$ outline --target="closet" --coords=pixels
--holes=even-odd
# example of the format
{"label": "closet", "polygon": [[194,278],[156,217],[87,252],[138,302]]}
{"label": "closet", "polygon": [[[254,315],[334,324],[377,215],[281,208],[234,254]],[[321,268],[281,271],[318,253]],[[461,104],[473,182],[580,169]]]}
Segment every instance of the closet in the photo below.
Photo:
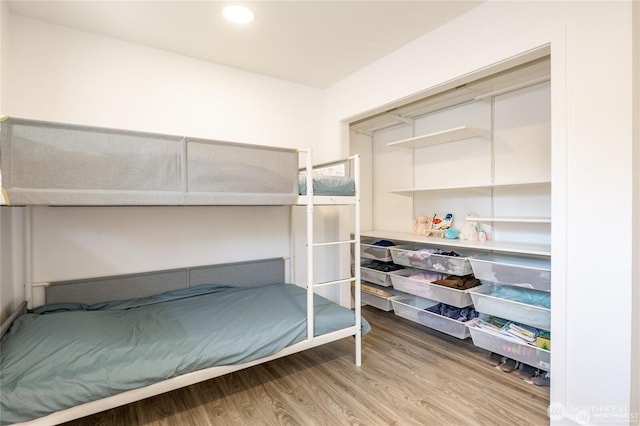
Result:
{"label": "closet", "polygon": [[[551,129],[549,56],[472,81],[468,81],[456,87],[351,123],[350,149],[363,157],[361,272],[363,283],[362,301],[457,338],[471,340],[475,345],[545,371],[550,371],[550,340],[545,332],[550,331],[551,209]],[[527,343],[488,326],[495,318],[537,329],[540,338]],[[450,227],[459,233],[430,232],[415,234],[417,217],[442,218],[452,216]],[[457,276],[480,280],[476,286],[455,288],[433,283]],[[459,318],[435,312],[442,306],[463,312]]]}

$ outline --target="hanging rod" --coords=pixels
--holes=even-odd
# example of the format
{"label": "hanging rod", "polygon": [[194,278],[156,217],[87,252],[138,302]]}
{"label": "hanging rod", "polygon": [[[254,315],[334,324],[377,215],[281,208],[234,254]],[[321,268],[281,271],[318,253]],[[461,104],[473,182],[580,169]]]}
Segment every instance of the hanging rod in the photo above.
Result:
{"label": "hanging rod", "polygon": [[490,97],[497,96],[503,94],[520,89],[532,86],[541,83],[545,82],[550,81],[550,76],[544,76],[535,79],[513,85],[506,88],[499,89],[494,91],[478,95],[473,100],[482,100]]}

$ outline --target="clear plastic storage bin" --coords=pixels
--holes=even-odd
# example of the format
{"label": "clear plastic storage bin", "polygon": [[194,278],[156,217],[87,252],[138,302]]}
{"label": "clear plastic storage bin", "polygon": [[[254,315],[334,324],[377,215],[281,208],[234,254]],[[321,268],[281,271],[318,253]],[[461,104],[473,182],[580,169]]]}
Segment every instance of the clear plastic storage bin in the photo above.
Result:
{"label": "clear plastic storage bin", "polygon": [[478,324],[478,319],[474,319],[466,323],[467,327],[471,334],[474,345],[487,350],[507,357],[545,371],[550,371],[550,351],[527,344],[516,341],[490,332],[481,328]]}
{"label": "clear plastic storage bin", "polygon": [[472,258],[470,261],[475,277],[484,282],[512,285],[544,291],[550,291],[551,272],[550,269],[550,260],[545,258],[526,258],[517,256],[501,255],[485,255]]}
{"label": "clear plastic storage bin", "polygon": [[371,283],[386,287],[390,287],[392,284],[391,279],[388,272],[384,272],[362,266],[360,268],[361,280]]}
{"label": "clear plastic storage bin", "polygon": [[439,272],[452,275],[457,275],[461,276],[471,274],[472,270],[469,260],[471,255],[457,250],[454,251],[461,256],[456,257],[432,253],[437,249],[431,246],[416,244],[410,244],[390,247],[390,251],[394,263],[407,266]]}
{"label": "clear plastic storage bin", "polygon": [[398,294],[398,292],[394,292],[390,289],[386,288],[385,291],[391,292],[394,296],[390,297],[386,297],[379,295],[370,293],[366,291],[361,291],[361,300],[363,305],[368,305],[387,312],[392,311],[393,307],[391,299]]}
{"label": "clear plastic storage bin", "polygon": [[[469,290],[460,290],[436,284],[423,280],[410,278],[410,276],[424,271],[417,269],[405,269],[388,273],[394,289],[417,296],[442,302],[446,304],[461,308],[469,306],[473,303]],[[440,274],[441,277],[446,277],[446,274]],[[432,273],[436,275],[439,273]]]}
{"label": "clear plastic storage bin", "polygon": [[[510,300],[497,293],[502,287],[492,284],[486,284],[471,289],[470,294],[476,311],[489,315],[492,315],[545,330],[550,330],[550,319],[551,313],[549,308],[547,308],[514,300]],[[531,300],[537,300],[536,296],[548,296],[548,293],[534,290],[524,289],[510,289],[524,293],[526,292],[531,293]]]}
{"label": "clear plastic storage bin", "polygon": [[361,237],[360,248],[360,255],[362,259],[369,259],[376,260],[384,262],[388,262],[392,261],[392,257],[389,249],[394,246],[378,246],[373,244],[377,242],[382,240],[378,238]]}
{"label": "clear plastic storage bin", "polygon": [[424,310],[439,303],[439,302],[409,295],[404,295],[391,298],[395,314],[401,317],[426,326],[460,339],[464,339],[470,336],[469,331],[464,322],[458,321]]}

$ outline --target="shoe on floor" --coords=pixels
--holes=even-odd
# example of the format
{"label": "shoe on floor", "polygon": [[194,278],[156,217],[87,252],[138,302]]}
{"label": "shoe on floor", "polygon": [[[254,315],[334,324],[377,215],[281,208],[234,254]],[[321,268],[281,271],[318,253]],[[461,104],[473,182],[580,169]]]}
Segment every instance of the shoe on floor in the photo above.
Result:
{"label": "shoe on floor", "polygon": [[503,356],[492,352],[489,357],[489,364],[493,366],[497,366],[503,363]]}
{"label": "shoe on floor", "polygon": [[550,385],[550,373],[541,371],[540,374],[539,374],[532,378],[532,382],[536,385],[545,387],[549,387]]}
{"label": "shoe on floor", "polygon": [[521,362],[520,366],[519,371],[519,377],[523,380],[527,381],[531,381],[533,377],[537,375],[538,371],[537,369],[529,365],[523,364]]}
{"label": "shoe on floor", "polygon": [[504,362],[500,365],[500,369],[504,372],[510,373],[517,369],[519,364],[517,361],[509,358],[505,358]]}

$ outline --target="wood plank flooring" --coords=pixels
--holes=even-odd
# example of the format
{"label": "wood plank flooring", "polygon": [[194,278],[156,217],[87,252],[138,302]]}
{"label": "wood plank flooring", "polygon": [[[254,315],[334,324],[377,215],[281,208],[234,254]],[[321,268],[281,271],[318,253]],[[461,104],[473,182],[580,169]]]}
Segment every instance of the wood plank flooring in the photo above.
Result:
{"label": "wood plank flooring", "polygon": [[363,338],[363,366],[358,368],[354,364],[354,339],[349,338],[271,362],[67,423],[67,426],[110,425],[383,425],[548,425],[546,410],[549,403],[549,389],[520,380],[517,372],[506,373],[488,364],[488,352],[473,346],[470,340],[461,341],[371,307],[363,307],[363,316],[372,324],[372,332]]}

